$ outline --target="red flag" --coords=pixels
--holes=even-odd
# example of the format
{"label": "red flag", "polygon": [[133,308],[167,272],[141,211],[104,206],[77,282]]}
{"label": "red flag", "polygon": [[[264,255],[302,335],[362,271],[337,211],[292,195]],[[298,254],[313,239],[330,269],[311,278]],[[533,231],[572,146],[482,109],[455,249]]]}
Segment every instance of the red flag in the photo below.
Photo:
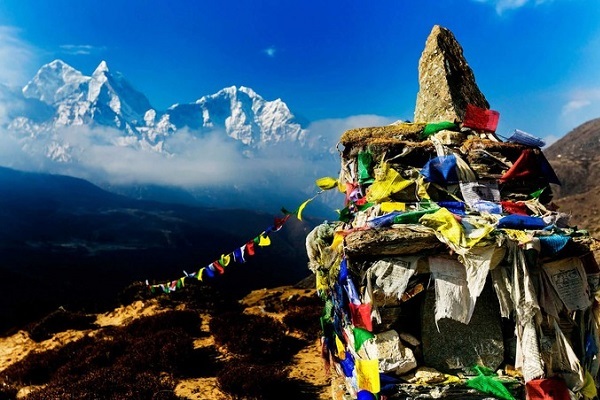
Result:
{"label": "red flag", "polygon": [[371,304],[363,304],[357,305],[350,302],[349,306],[351,315],[351,319],[354,326],[363,328],[371,332],[373,331],[373,328],[371,316],[371,311],[372,309]]}
{"label": "red flag", "polygon": [[499,121],[499,112],[491,110],[480,108],[471,104],[468,104],[466,109],[465,118],[464,116],[463,126],[476,130],[491,132],[495,132]]}
{"label": "red flag", "polygon": [[215,269],[219,274],[223,274],[224,272],[224,267],[218,262],[220,261],[214,261],[212,264]]}
{"label": "red flag", "polygon": [[255,245],[253,240],[252,240],[247,243],[246,244],[246,252],[249,256],[253,256],[255,254],[255,250],[254,245]]}

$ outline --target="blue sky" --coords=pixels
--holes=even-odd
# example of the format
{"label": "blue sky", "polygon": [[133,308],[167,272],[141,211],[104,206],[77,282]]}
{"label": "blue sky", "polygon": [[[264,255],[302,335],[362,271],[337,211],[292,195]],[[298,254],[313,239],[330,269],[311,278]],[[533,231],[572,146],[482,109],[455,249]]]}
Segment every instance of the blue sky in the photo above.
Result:
{"label": "blue sky", "polygon": [[121,71],[135,87],[146,94],[155,108],[163,109],[176,102],[190,102],[230,85],[249,86],[268,100],[282,98],[294,113],[313,121],[332,119],[350,119],[361,122],[360,115],[374,115],[411,120],[417,91],[417,65],[426,37],[435,23],[450,28],[462,45],[479,85],[493,108],[501,112],[500,134],[506,134],[515,127],[554,140],[582,122],[600,116],[600,3],[596,0],[426,0],[330,1],[240,0],[236,1],[164,0],[97,1],[43,0],[1,0],[0,5],[0,83],[23,86],[42,64],[60,58],[88,75],[101,60],[107,60],[110,70]]}

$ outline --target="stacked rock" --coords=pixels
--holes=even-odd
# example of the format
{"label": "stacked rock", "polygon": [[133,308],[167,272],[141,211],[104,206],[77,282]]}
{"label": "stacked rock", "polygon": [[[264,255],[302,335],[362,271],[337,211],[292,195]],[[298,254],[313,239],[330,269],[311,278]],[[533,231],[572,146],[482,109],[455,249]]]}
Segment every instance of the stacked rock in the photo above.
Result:
{"label": "stacked rock", "polygon": [[[415,114],[416,123],[401,122],[388,126],[353,129],[344,133],[339,142],[343,146],[338,187],[346,196],[339,222],[320,225],[306,238],[310,269],[316,274],[318,291],[326,303],[322,318],[323,353],[338,377],[333,386],[333,398],[369,399],[381,394],[401,399],[415,395],[415,383],[437,384],[450,393],[463,389],[462,398],[477,398],[479,391],[514,399],[514,389],[524,385],[531,399],[550,390],[568,395],[569,391],[591,397],[599,367],[598,314],[594,306],[600,272],[591,252],[595,242],[586,232],[569,227],[568,216],[553,209],[551,185],[560,183],[542,152],[543,141],[517,129],[511,137],[501,141],[495,133],[499,114],[490,109],[452,33],[436,25],[428,39],[419,68],[420,89]],[[514,378],[505,380],[494,372],[500,369]]]}

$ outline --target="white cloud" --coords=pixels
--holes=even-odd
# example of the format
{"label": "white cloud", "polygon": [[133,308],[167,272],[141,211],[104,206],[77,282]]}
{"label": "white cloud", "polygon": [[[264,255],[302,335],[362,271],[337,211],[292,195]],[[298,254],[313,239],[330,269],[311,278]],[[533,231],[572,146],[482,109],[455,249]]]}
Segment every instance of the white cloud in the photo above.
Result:
{"label": "white cloud", "polygon": [[31,65],[34,64],[35,50],[31,45],[23,40],[19,36],[19,30],[13,27],[7,26],[0,26],[0,82],[8,86],[14,86],[23,84],[28,79]]}
{"label": "white cloud", "polygon": [[583,108],[592,104],[590,100],[581,99],[579,100],[571,100],[566,103],[562,108],[562,114],[565,115],[571,113],[575,111]]}
{"label": "white cloud", "polygon": [[[346,118],[320,120],[308,125],[308,146],[302,147],[293,142],[270,145],[263,149],[250,152],[238,142],[230,138],[222,130],[208,134],[187,130],[179,130],[165,141],[164,148],[172,154],[159,153],[134,147],[116,146],[117,139],[124,133],[112,128],[73,126],[54,131],[51,135],[64,145],[68,145],[73,162],[65,163],[53,162],[46,157],[48,143],[41,138],[15,137],[14,132],[0,132],[0,165],[31,171],[56,173],[79,177],[104,186],[157,185],[193,191],[202,190],[207,193],[220,193],[219,189],[236,190],[240,197],[226,199],[233,206],[254,206],[270,210],[285,206],[292,206],[316,192],[315,180],[323,176],[337,176],[339,172],[339,155],[334,151],[323,154],[323,147],[333,149],[344,131],[352,128],[390,124],[394,118],[371,115],[359,115]],[[333,196],[322,196],[318,203],[325,209],[330,210],[340,207],[342,200]]]}
{"label": "white cloud", "polygon": [[80,45],[72,44],[65,44],[60,46],[60,49],[62,53],[73,55],[88,55],[106,50],[106,47],[102,46],[95,46],[87,44],[78,44]]}
{"label": "white cloud", "polygon": [[277,50],[275,46],[271,46],[269,47],[263,50],[263,51],[267,56],[272,58],[275,57]]}
{"label": "white cloud", "polygon": [[591,88],[571,90],[566,97],[566,100],[561,111],[561,121],[566,129],[572,129],[580,124],[595,118],[600,117],[600,87],[591,87]]}
{"label": "white cloud", "polygon": [[554,0],[473,0],[480,3],[490,4],[495,7],[496,11],[499,15],[508,10],[512,10],[520,8],[529,4],[533,4],[535,6],[539,5],[553,1]]}
{"label": "white cloud", "polygon": [[319,137],[326,142],[331,144],[332,148],[337,143],[343,132],[347,130],[355,128],[388,125],[398,120],[398,118],[375,115],[367,115],[358,115],[341,118],[319,120],[312,123],[308,126],[310,140],[316,141]]}

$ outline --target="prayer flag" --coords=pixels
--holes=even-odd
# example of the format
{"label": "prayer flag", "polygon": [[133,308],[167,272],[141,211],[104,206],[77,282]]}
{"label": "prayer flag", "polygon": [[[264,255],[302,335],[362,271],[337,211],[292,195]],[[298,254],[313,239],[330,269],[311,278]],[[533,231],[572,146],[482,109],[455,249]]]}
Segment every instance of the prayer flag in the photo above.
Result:
{"label": "prayer flag", "polygon": [[244,257],[244,250],[245,246],[240,247],[242,248],[235,249],[233,253],[234,261],[237,263],[245,263],[246,261]]}
{"label": "prayer flag", "polygon": [[478,107],[471,104],[467,104],[465,115],[463,122],[463,126],[476,130],[490,132],[495,132],[497,127],[500,115],[498,111],[491,110]]}
{"label": "prayer flag", "polygon": [[262,247],[269,246],[271,243],[271,241],[269,237],[265,235],[265,237],[263,234],[259,235],[259,241],[258,245]]}
{"label": "prayer flag", "polygon": [[335,178],[329,177],[323,177],[316,180],[316,185],[322,190],[329,190],[334,188],[338,186],[338,182]]}
{"label": "prayer flag", "polygon": [[379,370],[379,363],[377,359],[371,360],[364,360],[358,359],[356,361],[356,365],[358,385],[359,389],[368,391],[372,393],[377,393],[380,391]]}
{"label": "prayer flag", "polygon": [[297,217],[301,222],[302,218],[302,213],[304,209],[310,201],[311,202],[314,198],[314,197],[307,200],[300,205],[297,211]]}
{"label": "prayer flag", "polygon": [[225,267],[229,265],[231,257],[229,253],[228,255],[221,255],[221,257],[219,261],[221,265],[222,265]]}
{"label": "prayer flag", "polygon": [[254,241],[250,241],[245,245],[246,247],[246,251],[249,256],[253,256],[255,254]]}

